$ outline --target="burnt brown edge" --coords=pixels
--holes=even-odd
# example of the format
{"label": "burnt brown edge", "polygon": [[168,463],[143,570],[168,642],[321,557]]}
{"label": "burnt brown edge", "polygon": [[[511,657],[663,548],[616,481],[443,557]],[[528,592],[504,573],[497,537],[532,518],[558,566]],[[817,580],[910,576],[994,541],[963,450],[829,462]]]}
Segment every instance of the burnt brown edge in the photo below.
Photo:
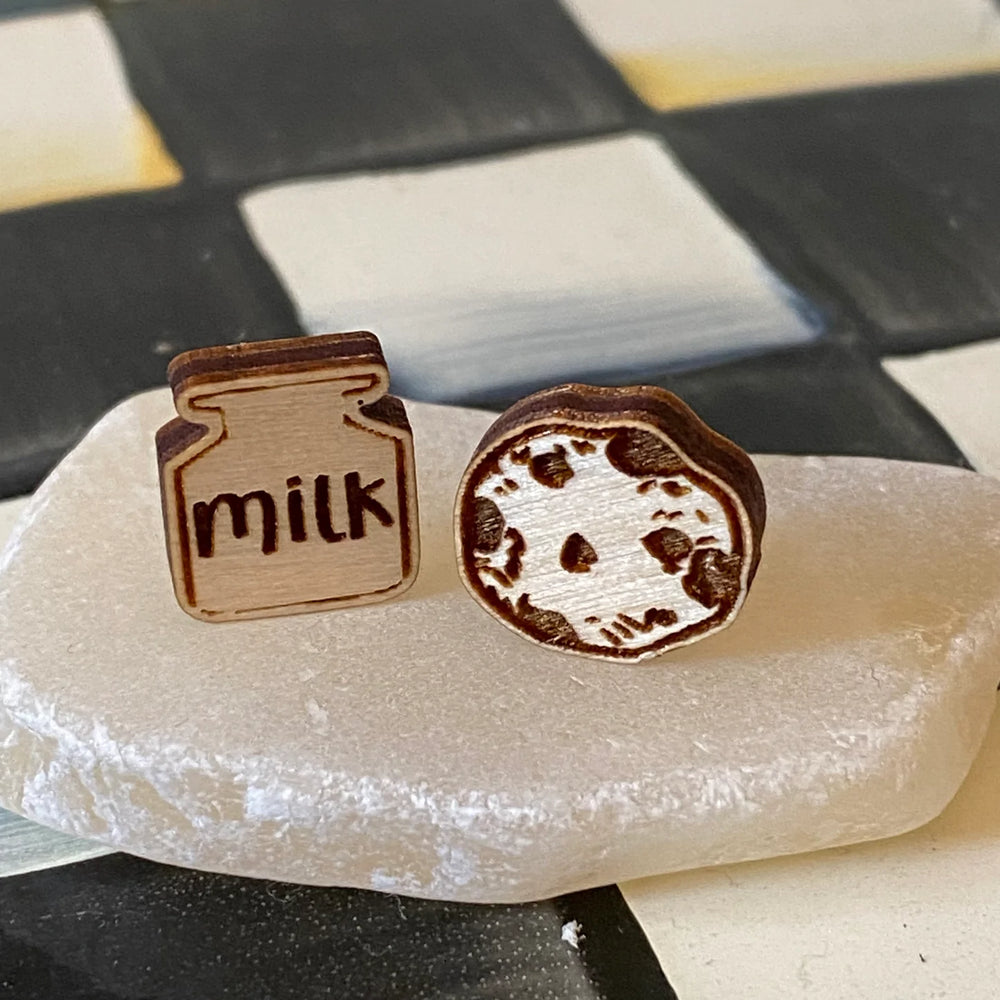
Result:
{"label": "burnt brown edge", "polygon": [[[402,548],[402,582],[409,578],[413,565],[413,559],[409,496],[406,486],[411,485],[415,496],[416,483],[409,484],[407,473],[407,451],[404,439],[400,436],[388,435],[358,423],[349,416],[345,416],[345,421],[367,433],[392,440],[394,448],[396,463],[397,504],[400,518],[400,536]],[[412,446],[412,435],[402,402],[397,397],[383,397],[378,402],[362,409],[364,414],[411,433],[410,441]],[[388,400],[391,404],[384,407],[378,405]],[[396,584],[385,590],[391,590],[400,585]],[[395,422],[401,417],[402,424]]]}
{"label": "burnt brown edge", "polygon": [[[496,588],[484,588],[473,569],[464,539],[472,535],[470,499],[502,451],[516,445],[523,434],[514,434],[523,424],[544,420],[549,424],[545,431],[565,432],[585,437],[602,436],[622,420],[647,424],[675,443],[694,462],[735,490],[750,523],[751,554],[746,586],[748,592],[761,558],[761,542],[766,520],[766,501],[762,482],[751,459],[737,445],[708,426],[679,397],[656,386],[610,387],[567,384],[540,391],[517,402],[497,419],[484,434],[463,477],[463,495],[458,498],[463,575],[476,596],[504,620],[546,646],[634,661],[654,650],[672,648],[707,630],[733,612],[728,606],[703,621],[635,650],[620,650],[583,644],[569,646],[556,643],[520,619],[511,622]],[[724,503],[731,531],[744,549],[743,528],[729,501]],[[692,480],[716,495],[717,486],[690,470]],[[538,436],[539,426],[524,430],[524,440]]]}
{"label": "burnt brown edge", "polygon": [[[193,386],[234,381],[249,375],[304,372],[336,367],[336,361],[349,360],[360,368],[367,363],[386,367],[378,337],[368,331],[357,332],[219,346],[188,351],[175,357],[168,366],[168,377],[175,401],[184,390]],[[168,484],[164,477],[165,467],[169,461],[204,437],[208,427],[177,416],[158,429],[155,438],[161,493],[161,512],[169,562],[173,559],[169,544],[170,528],[166,498],[168,488],[173,487],[182,542],[183,576],[188,607],[196,607],[189,551],[186,512],[186,499],[180,481],[181,467],[174,471],[174,484]],[[405,442],[399,437],[393,437],[396,458],[397,500],[401,518],[402,580],[378,594],[395,590],[410,577],[414,561],[407,484],[415,490],[416,482],[408,483]],[[396,428],[413,437],[403,401],[391,395],[384,395],[359,409],[364,416]],[[323,603],[355,599],[361,594],[302,603]],[[221,441],[227,436],[224,426]]]}
{"label": "burnt brown edge", "polygon": [[752,581],[759,562],[759,542],[766,524],[766,502],[763,485],[751,459],[739,446],[710,427],[682,400],[671,392],[656,386],[606,387],[570,383],[540,391],[520,400],[498,417],[485,433],[476,449],[477,453],[489,448],[509,431],[526,422],[549,418],[569,422],[576,419],[593,421],[595,417],[606,417],[611,424],[614,418],[649,423],[671,440],[703,468],[728,483],[737,493],[747,512],[756,544],[748,582]]}
{"label": "burnt brown edge", "polygon": [[258,374],[310,371],[330,367],[331,363],[346,360],[386,367],[380,341],[367,330],[281,340],[261,341],[196,349],[179,354],[168,365],[167,378],[176,400],[183,391],[206,384],[225,382]]}
{"label": "burnt brown edge", "polygon": [[[386,367],[379,339],[369,331],[352,332],[195,349],[176,356],[168,365],[167,375],[175,400],[188,388],[211,383],[234,381],[244,377],[269,373],[293,373],[335,368],[338,361],[350,360],[360,367],[366,364]],[[177,417],[161,427],[155,435],[159,466],[196,442],[205,432],[205,426]],[[411,432],[403,403],[396,397],[385,395],[361,408],[362,414]]]}
{"label": "burnt brown edge", "polygon": [[[161,468],[171,459],[185,450],[205,435],[207,429],[205,425],[188,421],[178,415],[158,429],[155,436],[158,462]],[[365,416],[412,434],[412,429],[407,416],[403,402],[397,397],[386,395],[358,409]]]}

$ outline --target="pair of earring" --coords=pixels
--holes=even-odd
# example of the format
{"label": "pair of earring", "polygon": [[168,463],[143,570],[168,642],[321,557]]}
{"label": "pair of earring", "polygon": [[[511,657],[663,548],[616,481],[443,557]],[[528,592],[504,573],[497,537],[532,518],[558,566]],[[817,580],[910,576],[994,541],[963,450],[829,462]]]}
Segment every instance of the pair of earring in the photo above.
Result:
{"label": "pair of earring", "polygon": [[[608,388],[566,384],[523,398],[496,420],[475,451],[458,488],[455,511],[456,550],[460,575],[470,594],[486,611],[530,641],[564,651],[616,660],[640,660],[703,637],[728,625],[739,611],[757,568],[765,516],[764,488],[748,455],[708,427],[675,395],[654,387]],[[410,587],[419,569],[419,532],[412,436],[402,402],[388,394],[388,372],[379,342],[371,333],[349,333],[189,351],[172,360],[167,373],[179,416],[160,428],[156,438],[167,549],[176,597],[182,609],[201,620],[220,621],[332,609],[390,599]]]}

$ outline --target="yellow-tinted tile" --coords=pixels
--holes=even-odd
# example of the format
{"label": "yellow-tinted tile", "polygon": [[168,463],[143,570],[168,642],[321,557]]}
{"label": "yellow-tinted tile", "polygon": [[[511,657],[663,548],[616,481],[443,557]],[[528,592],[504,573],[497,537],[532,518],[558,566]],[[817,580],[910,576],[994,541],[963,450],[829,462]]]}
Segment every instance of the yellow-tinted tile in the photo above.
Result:
{"label": "yellow-tinted tile", "polygon": [[639,95],[651,106],[661,110],[774,95],[1000,70],[1000,11],[991,0],[821,0],[809,4],[796,0],[700,0],[696,5],[689,0],[566,0],[569,7],[594,42],[615,63]]}
{"label": "yellow-tinted tile", "polygon": [[724,53],[700,57],[686,57],[682,55],[624,54],[615,56],[613,61],[632,88],[651,107],[664,111],[715,103],[811,91],[961,75],[1000,70],[999,52],[983,57],[912,63],[860,63],[851,65],[784,63],[778,58],[767,62],[751,59],[740,60]]}
{"label": "yellow-tinted tile", "polygon": [[182,172],[165,148],[154,126],[130,94],[114,41],[99,14],[87,9],[0,21],[0,212],[47,202],[176,184]]}
{"label": "yellow-tinted tile", "polygon": [[183,178],[183,171],[168,151],[159,133],[144,110],[136,108],[137,139],[139,154],[139,183],[137,187],[147,188],[171,186],[180,182]]}
{"label": "yellow-tinted tile", "polygon": [[[143,110],[137,107],[132,113],[132,120],[129,126],[129,155],[119,163],[94,167],[79,156],[76,144],[70,136],[63,140],[55,139],[33,146],[31,156],[20,158],[17,171],[10,171],[0,181],[0,211],[10,211],[42,204],[113,193],[159,188],[178,184],[184,177],[179,166],[166,149],[157,131]],[[0,163],[7,167],[4,157],[0,156]]]}

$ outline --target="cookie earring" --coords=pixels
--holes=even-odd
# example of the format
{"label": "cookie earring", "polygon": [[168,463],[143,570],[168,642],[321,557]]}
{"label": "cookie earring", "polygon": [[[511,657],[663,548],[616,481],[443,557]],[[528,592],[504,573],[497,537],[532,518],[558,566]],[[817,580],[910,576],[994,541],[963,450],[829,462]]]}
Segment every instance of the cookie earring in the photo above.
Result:
{"label": "cookie earring", "polygon": [[765,519],[765,492],[752,461],[738,446],[710,429],[677,396],[656,387],[606,388],[572,384],[541,391],[518,402],[498,418],[480,443],[460,483],[455,510],[456,548],[461,579],[475,600],[502,623],[535,643],[568,652],[612,660],[639,661],[703,638],[731,624],[743,604],[757,568]]}

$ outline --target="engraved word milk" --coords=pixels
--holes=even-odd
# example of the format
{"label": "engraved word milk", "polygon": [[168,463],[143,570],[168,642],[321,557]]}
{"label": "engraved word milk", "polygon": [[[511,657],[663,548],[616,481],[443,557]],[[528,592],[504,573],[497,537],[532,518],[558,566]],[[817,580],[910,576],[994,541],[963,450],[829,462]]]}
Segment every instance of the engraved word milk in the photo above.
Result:
{"label": "engraved word milk", "polygon": [[388,373],[377,337],[366,332],[193,350],[175,358],[167,370],[179,416],[158,430],[157,441],[166,540],[175,594],[182,609],[201,620],[217,621],[295,613],[379,601],[404,591],[415,579],[419,553],[412,437],[402,402],[387,395]]}

